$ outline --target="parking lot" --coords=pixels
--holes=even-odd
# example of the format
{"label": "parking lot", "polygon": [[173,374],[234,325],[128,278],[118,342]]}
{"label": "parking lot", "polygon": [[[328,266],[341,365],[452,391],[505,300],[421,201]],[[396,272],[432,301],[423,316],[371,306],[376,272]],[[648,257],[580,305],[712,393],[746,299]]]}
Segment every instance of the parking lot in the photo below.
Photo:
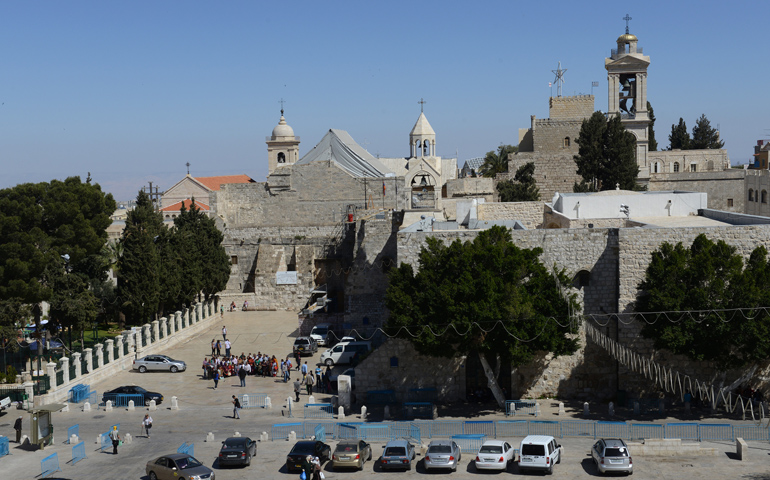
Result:
{"label": "parking lot", "polygon": [[[222,379],[216,391],[211,380],[203,380],[201,366],[204,355],[210,354],[211,338],[222,339],[221,328],[226,325],[234,354],[262,352],[282,358],[290,353],[297,322],[296,315],[290,312],[227,312],[223,320],[212,324],[206,332],[164,354],[187,362],[187,371],[174,374],[163,372],[140,373],[127,370],[90,387],[100,393],[124,385],[135,384],[164,395],[164,402],[152,413],[142,406],[131,412],[122,407],[106,413],[103,409],[86,412],[72,404],[70,412],[54,413],[52,419],[55,429],[55,444],[37,452],[22,451],[11,443],[11,455],[0,458],[0,463],[7,479],[36,478],[40,473],[40,460],[56,452],[62,471],[50,477],[71,479],[94,478],[145,479],[145,463],[159,455],[174,452],[183,442],[194,443],[195,457],[216,471],[216,479],[296,478],[296,474],[285,473],[285,458],[292,445],[284,440],[258,443],[256,456],[251,467],[221,469],[215,460],[222,440],[235,433],[256,438],[276,423],[299,422],[303,420],[300,407],[295,409],[295,418],[288,418],[284,406],[286,398],[293,395],[292,385],[275,378],[246,378],[246,388],[240,388],[237,377]],[[635,478],[673,478],[681,476],[703,479],[729,478],[770,479],[770,443],[751,442],[749,461],[739,461],[734,457],[735,445],[731,442],[704,442],[703,446],[717,448],[717,455],[705,457],[634,457]],[[564,447],[563,461],[555,469],[555,474],[562,478],[586,478],[598,475],[588,453],[594,439],[584,438],[557,439]],[[416,468],[406,473],[382,472],[376,461],[367,463],[362,471],[333,472],[325,465],[326,478],[366,478],[391,475],[396,478],[426,475],[418,454]],[[120,423],[120,434],[131,433],[134,441],[121,447],[117,456],[97,451],[96,438],[111,425]],[[243,393],[262,393],[271,397],[273,409],[242,409],[239,420],[232,418],[231,396]],[[73,466],[66,463],[71,457],[71,446],[64,443],[67,427],[79,424],[80,438],[85,442],[87,458]],[[515,465],[506,473],[477,473],[472,462],[476,452],[463,452],[458,471],[450,475],[457,478],[476,478],[480,475],[506,475],[519,473]],[[12,427],[17,411],[13,410],[0,416],[0,434],[13,437]],[[150,413],[154,420],[151,440],[142,435],[140,423],[145,413]],[[384,442],[372,442],[375,461],[382,453]],[[178,396],[180,410],[170,410],[171,396]],[[326,394],[314,394],[317,402],[330,399]],[[320,355],[323,346],[313,358],[305,357],[311,366]],[[205,442],[208,431],[214,434],[215,442]],[[506,439],[517,448],[521,438]],[[28,433],[28,420],[25,414],[24,433]],[[300,403],[306,403],[308,398],[303,392]],[[491,420],[504,419],[500,416],[490,416]],[[444,475],[440,471],[429,475]]]}

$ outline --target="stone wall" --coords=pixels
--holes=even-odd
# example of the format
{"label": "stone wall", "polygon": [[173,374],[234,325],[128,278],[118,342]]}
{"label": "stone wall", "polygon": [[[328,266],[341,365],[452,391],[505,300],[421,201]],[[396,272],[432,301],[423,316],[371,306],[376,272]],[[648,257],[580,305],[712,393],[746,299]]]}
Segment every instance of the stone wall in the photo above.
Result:
{"label": "stone wall", "polygon": [[652,151],[647,154],[650,171],[650,174],[654,175],[658,173],[711,172],[719,172],[730,169],[730,161],[726,150],[722,149],[710,149],[688,150],[673,149],[675,150]]}
{"label": "stone wall", "polygon": [[[770,170],[752,170],[742,170],[745,174],[745,183],[742,200],[744,204],[744,213],[752,215],[770,216],[770,197],[767,192],[770,192]],[[763,203],[763,191],[765,200]]]}
{"label": "stone wall", "polygon": [[561,120],[564,119],[582,119],[590,117],[594,112],[594,95],[575,95],[577,96],[557,97],[550,97],[549,102],[549,118]]}
{"label": "stone wall", "polygon": [[678,191],[705,192],[708,196],[708,208],[739,213],[751,213],[746,211],[745,178],[746,172],[741,169],[730,169],[721,171],[699,172],[662,173],[651,175],[648,186],[649,191]]}
{"label": "stone wall", "polygon": [[495,202],[487,202],[478,205],[477,210],[477,218],[480,220],[518,220],[528,229],[543,228],[543,218],[544,202],[507,202],[503,203]]}
{"label": "stone wall", "polygon": [[556,193],[569,193],[573,191],[574,184],[579,182],[583,179],[577,172],[577,167],[572,156],[576,154],[568,151],[561,154],[545,154],[533,152],[526,152],[509,155],[509,173],[496,176],[497,181],[512,179],[517,169],[529,162],[535,162],[535,171],[533,175],[538,187],[541,200],[550,201]]}

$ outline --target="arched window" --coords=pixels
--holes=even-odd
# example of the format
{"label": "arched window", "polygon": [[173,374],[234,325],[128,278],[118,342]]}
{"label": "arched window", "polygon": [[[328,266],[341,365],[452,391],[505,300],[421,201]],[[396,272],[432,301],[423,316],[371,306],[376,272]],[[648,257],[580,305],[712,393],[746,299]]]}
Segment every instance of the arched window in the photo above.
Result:
{"label": "arched window", "polygon": [[655,162],[653,166],[653,173],[659,173],[659,162]]}
{"label": "arched window", "polygon": [[680,170],[680,166],[679,162],[674,162],[673,167],[673,172],[679,172]]}
{"label": "arched window", "polygon": [[563,141],[563,147],[568,148],[570,147],[570,139],[569,137],[565,137]]}
{"label": "arched window", "polygon": [[748,196],[748,201],[754,201],[754,193],[753,189],[749,189]]}
{"label": "arched window", "polygon": [[427,140],[426,139],[423,143],[423,149],[422,147],[423,155],[424,156],[429,156],[430,154],[430,142]]}
{"label": "arched window", "polygon": [[283,152],[279,152],[277,158],[277,163],[285,163],[285,155]]}
{"label": "arched window", "polygon": [[767,203],[767,192],[766,190],[762,190],[761,195],[761,203]]}

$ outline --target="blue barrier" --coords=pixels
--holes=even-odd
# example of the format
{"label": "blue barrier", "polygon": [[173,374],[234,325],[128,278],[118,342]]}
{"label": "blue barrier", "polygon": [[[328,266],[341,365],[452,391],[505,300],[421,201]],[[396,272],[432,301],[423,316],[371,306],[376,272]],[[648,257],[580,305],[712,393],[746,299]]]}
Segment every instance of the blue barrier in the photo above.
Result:
{"label": "blue barrier", "polygon": [[111,425],[108,431],[100,435],[100,450],[103,451],[107,448],[112,447],[112,441],[109,436],[109,432],[113,430],[114,427],[117,427],[118,431],[120,430],[120,424],[116,424],[112,426]]}
{"label": "blue barrier", "polygon": [[589,437],[596,438],[595,429],[595,423],[586,421],[572,421],[566,420],[561,422],[561,437]]}
{"label": "blue barrier", "polygon": [[144,406],[145,403],[143,394],[116,394],[113,399],[113,407],[128,407],[129,401],[134,400],[134,406]]}
{"label": "blue barrier", "polygon": [[465,421],[463,427],[463,434],[483,434],[487,436],[492,438],[496,438],[496,433],[495,422],[491,421]]}
{"label": "blue barrier", "polygon": [[70,443],[70,439],[72,435],[75,435],[79,437],[79,424],[77,424],[67,429],[67,439],[65,443]]}
{"label": "blue barrier", "polygon": [[665,426],[665,438],[679,438],[683,440],[699,440],[699,425],[696,423],[667,423]]}
{"label": "blue barrier", "polygon": [[413,419],[417,418],[432,419],[434,418],[434,407],[433,403],[427,402],[407,402],[403,404],[404,416],[407,419]]}
{"label": "blue barrier", "polygon": [[767,427],[764,427],[760,425],[735,425],[733,428],[733,433],[735,438],[742,438],[749,441],[770,441],[770,435]]}
{"label": "blue barrier", "polygon": [[535,416],[539,416],[539,407],[536,401],[532,400],[507,400],[506,403],[506,415],[527,414]]}
{"label": "blue barrier", "polygon": [[529,435],[546,435],[556,437],[560,437],[561,435],[560,422],[556,421],[529,421],[529,425],[528,432]]}
{"label": "blue barrier", "polygon": [[88,394],[88,400],[92,408],[94,408],[98,409],[99,404],[99,400],[98,396],[97,391],[90,391]]}
{"label": "blue barrier", "polygon": [[523,437],[528,435],[528,420],[512,420],[510,421],[500,421],[496,422],[496,430],[497,438],[516,437]]}
{"label": "blue barrier", "polygon": [[2,457],[6,455],[9,455],[10,451],[9,450],[9,437],[0,437],[0,457]]}
{"label": "blue barrier", "polygon": [[191,456],[194,456],[194,443],[189,444],[185,442],[177,449],[177,453],[187,454]]}
{"label": "blue barrier", "polygon": [[71,463],[74,465],[81,460],[86,459],[85,448],[85,444],[82,440],[81,442],[72,447],[72,458]]}
{"label": "blue barrier", "polygon": [[375,423],[377,424],[364,424],[358,426],[358,434],[360,439],[371,441],[389,441],[391,436],[389,424]]}
{"label": "blue barrier", "polygon": [[661,439],[666,438],[666,430],[664,425],[660,424],[648,424],[632,423],[630,427],[629,435],[628,439],[632,440],[645,439]]}
{"label": "blue barrier", "polygon": [[288,439],[289,433],[292,431],[302,430],[304,426],[302,423],[287,423],[285,424],[275,424],[271,426],[271,440],[282,439]]}
{"label": "blue barrier", "polygon": [[[309,438],[316,435],[315,430],[317,427],[322,426],[324,429],[325,436],[328,438],[336,438],[337,423],[333,421],[306,421],[303,423],[304,429],[303,427],[302,438]],[[297,433],[298,437],[300,434],[298,431]]]}
{"label": "blue barrier", "polygon": [[412,441],[415,443],[421,443],[422,435],[420,427],[416,423],[410,422],[397,422],[390,425],[390,440],[402,439],[407,439]]}
{"label": "blue barrier", "polygon": [[241,408],[265,408],[267,394],[239,394],[237,396],[241,405]]}
{"label": "blue barrier", "polygon": [[731,424],[699,424],[699,440],[702,441],[727,440],[731,441],[734,440],[733,433],[733,428]]}
{"label": "blue barrier", "polygon": [[339,424],[338,428],[339,428],[338,438],[343,439],[358,439],[358,425],[352,424]]}
{"label": "blue barrier", "polygon": [[333,406],[329,403],[316,403],[314,404],[306,404],[304,407],[304,418],[333,418]]}
{"label": "blue barrier", "polygon": [[473,452],[477,452],[486,439],[486,435],[480,434],[463,434],[459,435],[454,435],[450,438],[459,446],[462,452],[472,453]]}
{"label": "blue barrier", "polygon": [[428,422],[429,428],[429,433],[427,436],[431,438],[450,438],[455,435],[460,435],[464,434],[463,423],[462,421],[438,421]]}
{"label": "blue barrier", "polygon": [[79,384],[74,386],[69,390],[68,395],[68,401],[71,403],[79,403],[84,401],[88,399],[90,385]]}
{"label": "blue barrier", "polygon": [[630,429],[628,424],[624,422],[600,421],[596,421],[595,427],[594,438],[616,438],[625,439],[629,438]]}
{"label": "blue barrier", "polygon": [[326,440],[325,429],[326,431],[325,426],[321,425],[317,425],[314,429],[314,436],[316,441],[318,441],[325,442]]}
{"label": "blue barrier", "polygon": [[41,460],[41,477],[45,478],[49,476],[58,471],[58,472],[62,471],[59,466],[58,455],[59,454],[55,453]]}

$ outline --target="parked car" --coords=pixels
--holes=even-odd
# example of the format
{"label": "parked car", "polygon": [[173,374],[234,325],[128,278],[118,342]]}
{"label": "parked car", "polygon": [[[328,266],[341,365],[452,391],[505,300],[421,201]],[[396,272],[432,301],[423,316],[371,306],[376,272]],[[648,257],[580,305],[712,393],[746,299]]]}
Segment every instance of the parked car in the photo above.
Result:
{"label": "parked car", "polygon": [[593,445],[591,452],[591,456],[600,473],[605,474],[608,472],[624,472],[628,474],[633,474],[633,466],[631,454],[626,443],[621,439],[601,439]]}
{"label": "parked car", "polygon": [[413,461],[416,455],[414,446],[409,442],[405,440],[392,440],[387,443],[380,460],[380,465],[383,470],[390,469],[402,469],[411,470]]}
{"label": "parked car", "polygon": [[317,352],[318,348],[317,344],[313,338],[309,337],[298,337],[295,341],[293,345],[293,352],[298,352],[302,355],[311,355]]}
{"label": "parked car", "polygon": [[484,442],[477,453],[474,464],[477,470],[500,470],[505,471],[514,460],[514,454],[515,450],[508,442],[500,440],[490,440]]}
{"label": "parked car", "polygon": [[338,444],[332,456],[332,467],[335,469],[339,468],[352,467],[362,470],[366,461],[372,459],[372,450],[370,445],[366,442],[362,440],[344,440]]}
{"label": "parked car", "polygon": [[175,453],[176,454],[165,455],[150,461],[146,465],[146,473],[150,480],[191,480],[195,479],[208,480],[215,480],[215,474],[212,470],[190,455]]}
{"label": "parked car", "polygon": [[230,437],[223,441],[218,457],[219,466],[235,465],[250,466],[252,457],[256,456],[257,447],[256,442],[248,437]]}
{"label": "parked car", "polygon": [[302,463],[307,455],[317,456],[322,464],[331,457],[331,447],[320,441],[299,441],[294,446],[286,458],[286,467],[289,472],[298,472],[302,470]]}
{"label": "parked car", "polygon": [[135,386],[122,386],[103,393],[102,402],[104,403],[108,400],[112,401],[114,406],[118,397],[118,395],[123,394],[142,395],[144,401],[142,405],[149,406],[151,400],[155,400],[157,406],[162,403],[163,397],[160,393],[147,391],[141,387]]}
{"label": "parked car", "polygon": [[10,398],[11,397],[6,397],[1,400],[0,401],[0,411],[6,410],[11,408],[12,402]]}
{"label": "parked car", "polygon": [[318,345],[325,346],[329,344],[331,339],[335,338],[333,328],[330,324],[325,323],[319,324],[313,327],[309,336],[314,339]]}
{"label": "parked car", "polygon": [[137,370],[141,373],[144,373],[149,370],[168,371],[174,373],[186,370],[186,363],[183,361],[176,360],[164,355],[149,355],[133,361],[133,369]]}
{"label": "parked car", "polygon": [[328,366],[332,366],[336,364],[346,364],[351,363],[355,355],[362,356],[371,350],[371,342],[350,342],[348,343],[340,343],[330,349],[327,349],[321,356],[320,361]]}
{"label": "parked car", "polygon": [[450,469],[455,472],[461,459],[461,451],[459,447],[454,441],[448,440],[433,440],[429,443],[424,460],[424,466],[426,471],[432,469]]}
{"label": "parked car", "polygon": [[538,435],[531,435],[524,438],[520,445],[519,453],[520,457],[519,464],[519,470],[542,470],[549,474],[553,474],[553,465],[561,462],[561,447],[552,436]]}

